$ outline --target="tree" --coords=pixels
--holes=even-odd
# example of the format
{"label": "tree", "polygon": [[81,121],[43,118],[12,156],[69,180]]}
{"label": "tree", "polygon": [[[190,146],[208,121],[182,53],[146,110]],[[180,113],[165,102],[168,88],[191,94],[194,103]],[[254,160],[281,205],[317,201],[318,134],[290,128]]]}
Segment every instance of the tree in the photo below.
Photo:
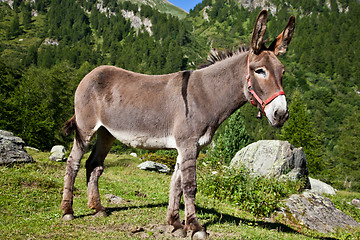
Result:
{"label": "tree", "polygon": [[26,66],[30,66],[32,64],[37,65],[38,49],[38,44],[37,44],[30,46],[24,59],[24,65]]}
{"label": "tree", "polygon": [[211,149],[210,156],[216,160],[224,163],[229,164],[231,160],[239,150],[246,146],[249,142],[249,137],[244,126],[244,121],[241,116],[240,111],[241,110],[237,110],[233,115],[231,115],[226,124],[223,132],[218,137],[215,142],[215,146]]}
{"label": "tree", "polygon": [[20,28],[19,17],[17,13],[15,13],[15,15],[11,22],[7,32],[7,38],[9,39],[13,38],[18,37],[21,33],[22,32]]}
{"label": "tree", "polygon": [[31,14],[31,9],[29,4],[25,4],[23,8],[23,25],[26,30],[30,29],[32,13]]}
{"label": "tree", "polygon": [[307,112],[307,108],[303,101],[302,97],[299,91],[294,92],[289,107],[290,117],[281,130],[280,134],[278,134],[278,137],[283,140],[288,141],[292,144],[297,147],[303,147],[305,153],[307,157],[308,165],[309,172],[313,174],[319,174],[323,167],[322,159],[323,149],[322,140],[322,136],[317,133],[313,126],[309,113]]}
{"label": "tree", "polygon": [[73,95],[77,84],[81,78],[74,69],[69,66],[69,64],[63,62],[56,65],[49,69],[40,69],[33,65],[24,73],[21,81],[7,100],[8,100],[12,107],[10,113],[5,116],[7,120],[8,126],[7,130],[12,131],[23,139],[29,145],[40,149],[47,150],[51,148],[54,144],[63,144],[64,140],[60,133],[62,125],[73,113]]}
{"label": "tree", "polygon": [[[343,122],[340,128],[341,133],[337,144],[334,149],[334,154],[332,171],[338,172],[337,177],[341,183],[336,186],[341,187],[349,188],[356,191],[360,191],[360,172],[359,168],[360,162],[360,125],[359,121],[360,117],[360,110],[357,108],[355,108],[352,115],[348,116]],[[343,186],[339,185],[343,183]]]}
{"label": "tree", "polygon": [[[165,66],[164,67],[165,70],[163,71],[166,73],[170,73],[182,70],[184,68],[183,63],[183,53],[181,47],[177,45],[176,44],[174,41],[171,41],[169,46],[168,47]],[[165,46],[166,46],[167,41],[164,42]]]}

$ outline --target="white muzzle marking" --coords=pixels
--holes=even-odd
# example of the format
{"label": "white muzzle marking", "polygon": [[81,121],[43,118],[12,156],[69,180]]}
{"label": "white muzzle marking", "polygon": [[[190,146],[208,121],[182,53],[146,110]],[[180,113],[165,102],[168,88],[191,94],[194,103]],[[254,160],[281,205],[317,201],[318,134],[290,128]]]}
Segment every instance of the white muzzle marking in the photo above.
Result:
{"label": "white muzzle marking", "polygon": [[264,110],[268,120],[272,126],[276,126],[280,124],[282,125],[285,121],[288,118],[284,118],[287,113],[287,104],[285,95],[281,95],[277,97],[266,106]]}

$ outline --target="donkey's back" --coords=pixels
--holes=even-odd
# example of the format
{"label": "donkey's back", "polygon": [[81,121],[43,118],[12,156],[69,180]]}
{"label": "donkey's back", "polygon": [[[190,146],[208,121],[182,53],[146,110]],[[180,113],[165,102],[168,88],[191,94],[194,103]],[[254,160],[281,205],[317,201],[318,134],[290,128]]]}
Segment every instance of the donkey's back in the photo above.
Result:
{"label": "donkey's back", "polygon": [[175,148],[175,143],[172,135],[172,131],[175,115],[184,108],[181,99],[181,85],[183,72],[179,72],[166,75],[148,75],[136,73],[112,66],[101,66],[88,73],[80,83],[75,94],[75,116],[78,129],[83,136],[91,135],[101,127],[105,128],[116,138],[122,142],[133,147],[151,148]]}

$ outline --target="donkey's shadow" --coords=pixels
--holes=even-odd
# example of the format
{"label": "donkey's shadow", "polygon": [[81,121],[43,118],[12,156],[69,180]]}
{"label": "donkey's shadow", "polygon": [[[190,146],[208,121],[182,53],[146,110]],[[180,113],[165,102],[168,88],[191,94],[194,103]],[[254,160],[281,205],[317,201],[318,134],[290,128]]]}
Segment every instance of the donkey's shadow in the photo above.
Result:
{"label": "donkey's shadow", "polygon": [[[209,214],[217,216],[215,218],[211,218],[211,220],[202,220],[203,225],[205,228],[212,225],[222,223],[236,223],[236,225],[243,224],[251,226],[257,226],[257,227],[269,230],[275,230],[279,232],[295,234],[300,234],[306,236],[308,235],[300,233],[299,232],[292,228],[284,224],[280,223],[276,223],[260,220],[252,220],[241,218],[228,214],[219,212],[213,208],[208,208],[202,207],[197,205],[196,208],[198,212],[198,216],[201,216],[201,214]],[[336,240],[336,238],[335,238],[321,237],[317,239]]]}
{"label": "donkey's shadow", "polygon": [[[302,234],[290,227],[284,224],[280,223],[275,223],[262,220],[251,220],[234,216],[230,214],[220,212],[213,208],[204,207],[197,205],[196,208],[198,212],[198,215],[205,229],[210,226],[215,224],[224,223],[229,223],[238,225],[243,224],[269,230],[275,230],[279,232],[294,234],[300,234],[306,236],[306,234]],[[141,205],[137,205],[118,207],[112,207],[106,208],[106,214],[109,216],[116,212],[120,212],[126,210],[147,208],[168,207],[167,201],[162,203],[156,203]],[[324,237],[320,237],[316,239],[332,240],[336,240],[336,238]],[[213,215],[213,217],[206,219],[202,219],[200,215]],[[74,218],[82,218],[96,214],[87,214],[85,215],[80,215]],[[180,204],[180,209],[184,210],[184,204]]]}

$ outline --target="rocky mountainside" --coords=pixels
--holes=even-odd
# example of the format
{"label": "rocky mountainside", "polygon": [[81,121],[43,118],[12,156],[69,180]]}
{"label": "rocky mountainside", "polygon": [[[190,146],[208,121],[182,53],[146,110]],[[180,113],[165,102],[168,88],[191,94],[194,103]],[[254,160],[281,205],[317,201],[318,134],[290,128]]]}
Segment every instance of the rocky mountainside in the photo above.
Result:
{"label": "rocky mountainside", "polygon": [[[166,0],[133,0],[130,2],[148,5],[159,10],[161,12],[165,13],[169,13],[173,15],[180,17],[178,18],[183,18],[187,15],[186,11],[174,5],[168,1]],[[127,0],[120,0],[124,2]],[[98,0],[101,1],[103,0]]]}
{"label": "rocky mountainside", "polygon": [[[136,4],[140,4],[149,5],[149,6],[158,10],[163,13],[168,13],[176,16],[180,18],[185,18],[187,14],[188,13],[184,10],[174,5],[173,4],[166,0],[119,0],[119,2],[124,2],[128,1],[133,3]],[[103,6],[106,1],[106,5],[112,1],[97,0],[95,4],[99,6]],[[8,2],[9,5],[12,9],[15,2],[16,5],[15,1],[11,0],[0,0],[0,2]]]}

